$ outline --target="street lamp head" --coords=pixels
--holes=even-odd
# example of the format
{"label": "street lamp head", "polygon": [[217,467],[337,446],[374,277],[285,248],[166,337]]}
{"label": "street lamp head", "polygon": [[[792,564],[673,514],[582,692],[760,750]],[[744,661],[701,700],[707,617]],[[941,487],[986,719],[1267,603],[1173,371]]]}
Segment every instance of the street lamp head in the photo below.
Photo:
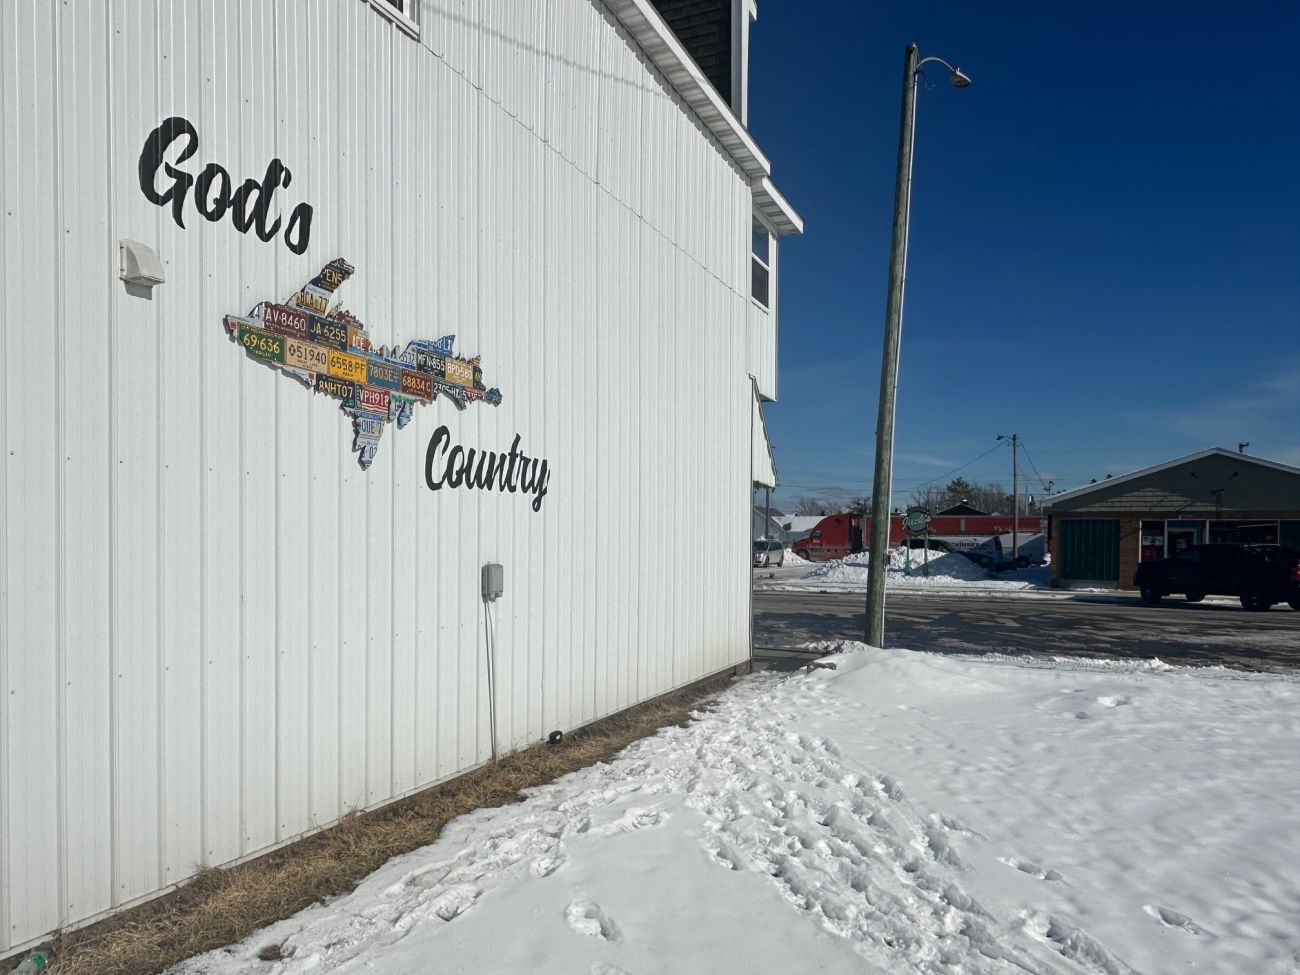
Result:
{"label": "street lamp head", "polygon": [[[971,80],[959,67],[955,67],[942,58],[935,56],[929,56],[917,62],[916,67],[917,73],[928,62],[938,62],[948,69],[950,73],[950,83],[957,88],[963,88],[971,86]],[[909,47],[909,51],[914,49]]]}

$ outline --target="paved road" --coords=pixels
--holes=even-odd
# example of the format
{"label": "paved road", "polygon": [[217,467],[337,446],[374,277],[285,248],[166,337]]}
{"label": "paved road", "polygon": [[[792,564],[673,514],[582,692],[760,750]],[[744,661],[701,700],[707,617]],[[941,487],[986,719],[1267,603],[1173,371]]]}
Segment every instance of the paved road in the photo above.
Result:
{"label": "paved road", "polygon": [[[890,593],[887,602],[886,646],[954,653],[990,653],[1149,659],[1156,656],[1168,662],[1199,665],[1220,664],[1253,670],[1300,671],[1300,613],[1281,605],[1266,613],[1249,613],[1234,604],[1207,602],[1192,605],[1173,597],[1152,608],[1135,598],[1018,598],[998,595],[958,596]],[[862,639],[865,597],[861,594],[769,592],[754,592],[754,628],[756,648],[788,647],[816,639]],[[789,654],[756,649],[756,657],[772,665],[795,661]]]}

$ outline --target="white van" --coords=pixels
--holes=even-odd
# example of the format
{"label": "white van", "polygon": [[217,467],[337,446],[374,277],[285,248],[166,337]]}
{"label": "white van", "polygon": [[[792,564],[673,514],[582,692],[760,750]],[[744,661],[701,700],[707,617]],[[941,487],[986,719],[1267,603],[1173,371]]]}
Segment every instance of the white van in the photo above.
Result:
{"label": "white van", "polygon": [[1017,553],[1011,553],[1012,537],[1010,533],[999,536],[1003,549],[1009,556],[1014,555],[1017,567],[1026,567],[1032,565],[1041,565],[1045,563],[1047,554],[1046,535],[1040,532],[1034,533],[1020,533],[1018,540],[1018,549]]}

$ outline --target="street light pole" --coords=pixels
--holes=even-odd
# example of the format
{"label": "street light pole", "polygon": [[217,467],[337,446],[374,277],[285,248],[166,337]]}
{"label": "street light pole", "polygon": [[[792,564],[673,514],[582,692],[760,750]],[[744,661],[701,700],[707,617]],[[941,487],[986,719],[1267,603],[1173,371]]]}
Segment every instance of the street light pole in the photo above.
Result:
{"label": "street light pole", "polygon": [[949,67],[951,80],[955,87],[966,87],[971,81],[962,72],[936,57],[919,61],[918,46],[914,42],[906,48],[903,80],[901,114],[886,313],[876,434],[869,551],[865,633],[866,644],[882,647],[884,638],[885,592],[892,481],[893,438],[909,222],[917,79],[920,65],[931,60],[939,61]]}
{"label": "street light pole", "polygon": [[1018,475],[1018,434],[1013,434],[1009,436],[998,435],[998,441],[1009,440],[1013,451],[1013,505],[1012,528],[1012,560],[1017,561],[1019,557],[1018,544],[1018,518],[1019,514]]}

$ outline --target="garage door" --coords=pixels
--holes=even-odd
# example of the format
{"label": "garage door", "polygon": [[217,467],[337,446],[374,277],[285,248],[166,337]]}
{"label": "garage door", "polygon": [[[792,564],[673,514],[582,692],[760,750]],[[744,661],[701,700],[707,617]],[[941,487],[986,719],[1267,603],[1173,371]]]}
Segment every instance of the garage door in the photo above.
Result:
{"label": "garage door", "polygon": [[1061,563],[1060,579],[1077,583],[1090,582],[1107,585],[1117,585],[1119,580],[1119,551],[1120,529],[1118,519],[1067,519],[1059,522]]}

